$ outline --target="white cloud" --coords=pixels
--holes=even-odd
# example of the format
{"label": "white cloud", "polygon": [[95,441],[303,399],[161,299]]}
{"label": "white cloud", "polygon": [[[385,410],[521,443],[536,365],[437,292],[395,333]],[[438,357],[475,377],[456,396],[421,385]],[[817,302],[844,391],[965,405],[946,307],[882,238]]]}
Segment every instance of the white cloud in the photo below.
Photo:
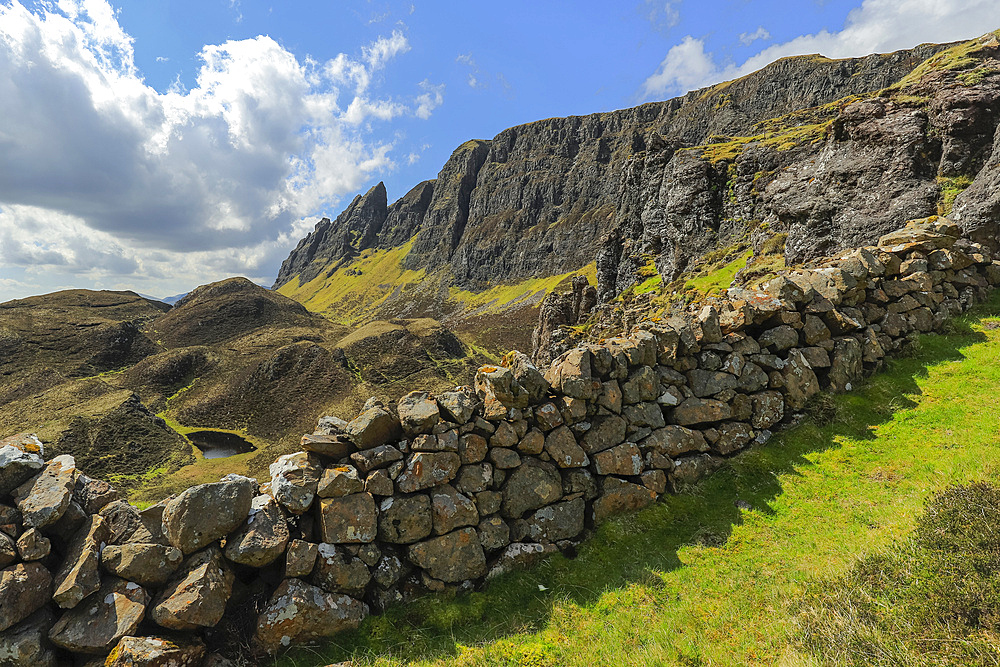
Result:
{"label": "white cloud", "polygon": [[657,71],[646,80],[643,89],[644,99],[680,94],[686,91],[748,74],[782,57],[818,53],[831,58],[857,57],[873,53],[882,53],[911,47],[924,42],[946,42],[974,38],[997,26],[996,0],[864,0],[861,6],[849,13],[844,29],[837,32],[822,31],[768,47],[741,64],[717,62],[711,53],[706,52],[704,41],[687,35],[679,45],[670,49]]}
{"label": "white cloud", "polygon": [[[0,193],[0,266],[23,267],[40,275],[66,273],[109,282],[128,276],[137,281],[184,276],[184,283],[158,290],[151,282],[146,291],[154,293],[185,291],[195,282],[258,271],[265,281],[292,243],[311,226],[303,217],[327,211],[344,194],[358,189],[371,174],[393,167],[392,144],[371,139],[370,124],[411,114],[424,119],[443,101],[442,88],[422,81],[420,93],[407,100],[382,98],[374,91],[382,70],[411,47],[399,30],[364,47],[357,59],[344,53],[327,62],[300,59],[267,36],[204,46],[196,84],[188,91],[178,80],[163,94],[147,86],[134,65],[132,38],[122,30],[107,0],[60,0],[33,12],[14,0],[0,4]],[[9,294],[13,284],[0,283],[0,295]]]}
{"label": "white cloud", "polygon": [[456,62],[466,66],[470,69],[466,79],[468,86],[474,89],[485,90],[491,88],[493,83],[497,84],[503,92],[505,96],[510,97],[513,89],[511,85],[502,72],[492,74],[481,69],[473,56],[471,52],[456,57]]}
{"label": "white cloud", "polygon": [[433,85],[426,79],[418,85],[425,91],[416,98],[417,103],[417,107],[413,114],[419,118],[424,119],[428,119],[433,111],[443,104],[443,93],[445,88],[445,84]]}
{"label": "white cloud", "polygon": [[646,0],[646,16],[656,29],[665,30],[672,28],[678,24],[680,20],[680,14],[677,7],[680,3],[680,0]]}
{"label": "white cloud", "polygon": [[766,40],[770,38],[770,33],[762,26],[752,33],[747,32],[740,34],[739,39],[740,42],[745,45],[749,45],[758,40]]}

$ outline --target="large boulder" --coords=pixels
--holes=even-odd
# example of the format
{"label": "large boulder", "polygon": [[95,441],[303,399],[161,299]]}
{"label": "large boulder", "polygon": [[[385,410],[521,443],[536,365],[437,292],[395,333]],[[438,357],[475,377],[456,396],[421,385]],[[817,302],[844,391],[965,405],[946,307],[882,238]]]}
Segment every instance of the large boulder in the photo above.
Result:
{"label": "large boulder", "polygon": [[45,605],[51,597],[52,587],[52,576],[46,568],[38,563],[22,563],[0,570],[0,632],[4,631],[27,618]]}
{"label": "large boulder", "polygon": [[70,544],[62,566],[56,575],[53,598],[57,605],[65,609],[72,608],[100,587],[100,578],[99,569],[101,549],[108,539],[108,532],[105,520],[99,516],[89,516],[82,528],[78,530]]}
{"label": "large boulder", "polygon": [[697,397],[706,397],[714,395],[726,390],[735,389],[737,385],[737,378],[730,373],[718,371],[696,369],[686,373],[692,393]]}
{"label": "large boulder", "polygon": [[184,564],[180,575],[168,583],[161,591],[150,612],[151,619],[160,626],[174,630],[193,630],[203,627],[213,627],[221,620],[232,591],[234,577],[219,548],[213,545],[191,556]]}
{"label": "large boulder", "polygon": [[206,650],[205,644],[199,638],[134,637],[128,636],[122,638],[104,662],[105,667],[200,667]]}
{"label": "large boulder", "polygon": [[257,489],[256,480],[236,475],[229,475],[220,482],[204,484],[189,488],[168,502],[164,510],[162,520],[165,534],[171,545],[181,550],[185,555],[193,553],[230,533],[246,521]]}
{"label": "large boulder", "polygon": [[409,558],[414,564],[426,570],[431,577],[446,582],[457,582],[480,577],[486,574],[486,559],[475,528],[462,528],[451,533],[411,545],[408,552]]}
{"label": "large boulder", "polygon": [[474,414],[478,401],[473,390],[455,390],[437,394],[436,399],[442,416],[453,423],[464,424],[470,421]]}
{"label": "large boulder", "polygon": [[346,426],[345,430],[360,450],[369,449],[383,445],[399,438],[402,434],[401,421],[383,407],[375,406],[363,412]]}
{"label": "large boulder", "polygon": [[150,597],[143,588],[137,584],[116,578],[108,578],[103,584],[97,594],[89,597],[81,604],[64,613],[50,630],[49,639],[56,645],[72,652],[98,655],[107,653],[124,636],[133,634],[142,620]]}
{"label": "large boulder", "polygon": [[564,395],[575,398],[586,399],[594,398],[601,382],[596,382],[592,376],[591,361],[592,354],[588,349],[576,348],[565,353],[553,361],[545,376],[546,381]]}
{"label": "large boulder", "polygon": [[276,501],[269,495],[261,495],[254,498],[246,522],[226,538],[225,555],[232,562],[257,568],[269,565],[283,555],[290,538],[290,532],[284,514]]}
{"label": "large boulder", "polygon": [[44,466],[42,442],[35,435],[26,433],[12,436],[0,440],[0,496],[5,496],[42,470]]}
{"label": "large boulder", "polygon": [[353,595],[360,596],[371,579],[371,572],[365,563],[359,558],[353,555],[345,547],[322,543],[318,545],[318,555],[312,575],[313,582],[328,592],[335,593],[347,593]]}
{"label": "large boulder", "polygon": [[0,665],[7,667],[56,667],[57,663],[55,653],[48,639],[48,633],[55,620],[52,612],[43,608],[24,621],[4,631],[0,631]]}
{"label": "large boulder", "polygon": [[303,514],[310,506],[315,496],[322,469],[321,463],[315,455],[303,451],[278,457],[268,468],[271,476],[270,493],[278,502],[294,514]]}
{"label": "large boulder", "polygon": [[562,480],[556,468],[550,464],[533,459],[528,459],[509,475],[504,486],[501,513],[508,518],[519,518],[526,513],[557,501],[562,497]]}
{"label": "large boulder", "polygon": [[253,639],[256,649],[272,654],[294,642],[299,643],[322,637],[328,637],[357,627],[370,611],[367,605],[346,595],[327,593],[321,589],[296,579],[285,579],[277,588],[258,618],[257,629]]}
{"label": "large boulder", "polygon": [[430,397],[429,393],[425,391],[414,391],[401,398],[397,405],[397,410],[404,434],[412,436],[424,433],[429,433],[440,420],[440,410],[436,401]]}
{"label": "large boulder", "polygon": [[800,350],[794,350],[789,353],[782,375],[785,390],[785,397],[786,403],[792,410],[801,410],[812,396],[820,391],[819,379]]}
{"label": "large boulder", "polygon": [[422,493],[410,496],[388,498],[381,503],[379,516],[378,533],[379,539],[385,542],[395,544],[410,544],[431,535],[433,522],[430,498]]}
{"label": "large boulder", "polygon": [[14,491],[14,496],[26,526],[41,528],[52,525],[60,519],[70,504],[76,480],[76,468],[73,456],[62,455],[54,458],[46,464],[41,473],[25,482]]}
{"label": "large boulder", "polygon": [[635,443],[627,442],[620,445],[598,453],[593,456],[594,468],[598,475],[617,475],[630,476],[639,475],[643,470],[643,459],[639,447]]}
{"label": "large boulder", "polygon": [[165,584],[179,568],[183,561],[183,554],[178,548],[164,545],[145,543],[130,543],[122,545],[107,545],[100,554],[102,567],[106,571],[121,578],[154,588]]}
{"label": "large boulder", "polygon": [[860,341],[852,337],[836,339],[835,347],[832,356],[831,366],[827,376],[830,390],[834,392],[841,392],[850,391],[862,377],[863,371],[863,347]]}
{"label": "large boulder", "polygon": [[352,543],[368,543],[374,541],[377,531],[377,512],[374,500],[371,494],[363,492],[335,498],[323,498],[319,504],[317,517],[322,541],[329,544]]}

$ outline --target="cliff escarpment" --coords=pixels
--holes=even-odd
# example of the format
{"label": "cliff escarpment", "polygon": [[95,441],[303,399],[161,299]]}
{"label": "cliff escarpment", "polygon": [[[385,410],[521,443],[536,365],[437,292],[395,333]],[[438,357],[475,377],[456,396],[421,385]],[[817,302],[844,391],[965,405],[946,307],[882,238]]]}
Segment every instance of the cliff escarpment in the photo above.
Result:
{"label": "cliff escarpment", "polygon": [[[666,287],[708,253],[740,243],[753,248],[752,266],[763,243],[779,234],[788,265],[873,241],[903,219],[957,211],[956,219],[969,228],[991,224],[990,180],[1000,82],[997,38],[993,33],[967,43],[919,46],[909,50],[836,61],[816,55],[782,59],[753,74],[669,100],[614,112],[544,120],[507,129],[489,141],[469,141],[457,148],[434,181],[426,181],[389,206],[381,183],[359,197],[334,221],[325,220],[288,255],[274,286],[313,309],[342,318],[347,310],[339,303],[356,289],[345,283],[364,258],[392,254],[393,272],[380,271],[374,291],[366,282],[368,307],[350,311],[350,318],[405,316],[447,317],[469,311],[468,300],[455,294],[590,270],[605,301],[647,278],[652,268]],[[537,307],[539,299],[524,298],[525,304]],[[962,200],[955,196],[975,182]]]}

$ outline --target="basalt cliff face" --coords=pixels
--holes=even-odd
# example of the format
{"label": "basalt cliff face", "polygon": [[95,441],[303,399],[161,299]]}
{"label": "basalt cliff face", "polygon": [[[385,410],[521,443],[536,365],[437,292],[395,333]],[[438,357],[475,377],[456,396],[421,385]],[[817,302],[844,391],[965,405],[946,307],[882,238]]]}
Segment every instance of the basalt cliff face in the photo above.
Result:
{"label": "basalt cliff face", "polygon": [[[323,220],[285,260],[274,287],[306,303],[328,277],[345,270],[363,253],[398,247],[400,268],[440,278],[434,285],[477,291],[493,285],[566,274],[595,263],[599,296],[605,302],[643,279],[643,268],[653,265],[666,286],[707,253],[743,240],[755,248],[780,233],[789,265],[870,242],[902,220],[949,212],[954,202],[956,220],[989,243],[999,200],[995,194],[1000,162],[993,149],[1000,111],[1000,65],[996,34],[965,43],[921,46],[889,54],[842,60],[806,56],[782,59],[753,74],[670,100],[608,113],[545,120],[505,130],[490,141],[469,141],[457,148],[434,181],[426,181],[389,206],[381,183],[357,198],[335,221]],[[448,313],[447,290],[423,291],[415,308],[412,289],[387,282],[377,311],[382,318],[404,308],[408,316]]]}

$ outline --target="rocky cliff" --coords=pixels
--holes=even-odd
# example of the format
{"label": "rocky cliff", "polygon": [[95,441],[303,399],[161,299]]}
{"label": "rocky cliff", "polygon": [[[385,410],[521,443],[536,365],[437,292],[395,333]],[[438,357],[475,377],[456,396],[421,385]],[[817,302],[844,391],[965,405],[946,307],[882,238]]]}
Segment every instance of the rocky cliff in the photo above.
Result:
{"label": "rocky cliff", "polygon": [[[386,248],[414,238],[401,261],[403,268],[440,276],[443,284],[472,290],[572,271],[596,261],[599,295],[605,301],[639,281],[642,268],[654,262],[665,286],[706,253],[750,237],[764,222],[768,231],[761,239],[787,233],[786,257],[791,264],[873,241],[900,220],[947,212],[958,191],[974,182],[993,152],[1000,86],[996,36],[992,33],[969,43],[919,46],[909,50],[845,60],[806,56],[782,59],[753,74],[673,99],[615,112],[545,120],[505,130],[491,140],[466,142],[456,150],[434,181],[424,183],[388,207],[381,184],[353,202],[335,222],[322,221],[284,263],[274,286],[295,298],[295,287],[350,263],[353,256],[367,248]],[[957,219],[969,227],[992,224],[989,174],[996,174],[995,164],[959,203]],[[381,314],[403,306],[402,290],[388,291]],[[440,317],[442,297],[423,298],[420,310]]]}

